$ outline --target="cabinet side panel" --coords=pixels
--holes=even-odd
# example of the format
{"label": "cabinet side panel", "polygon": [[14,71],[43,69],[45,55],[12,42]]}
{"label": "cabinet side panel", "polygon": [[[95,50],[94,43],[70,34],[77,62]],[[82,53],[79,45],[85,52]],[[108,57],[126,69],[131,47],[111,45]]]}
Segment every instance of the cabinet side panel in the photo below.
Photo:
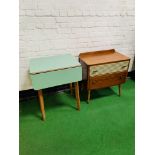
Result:
{"label": "cabinet side panel", "polygon": [[87,65],[81,60],[80,59],[80,63],[82,67],[82,80],[87,80],[87,74],[88,70],[87,69]]}

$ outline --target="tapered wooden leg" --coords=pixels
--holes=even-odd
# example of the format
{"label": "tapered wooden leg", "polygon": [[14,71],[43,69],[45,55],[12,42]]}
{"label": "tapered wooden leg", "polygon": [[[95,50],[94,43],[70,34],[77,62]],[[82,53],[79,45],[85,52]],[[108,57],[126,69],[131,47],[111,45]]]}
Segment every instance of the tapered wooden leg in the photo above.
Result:
{"label": "tapered wooden leg", "polygon": [[119,96],[121,96],[121,84],[118,85],[119,91]]}
{"label": "tapered wooden leg", "polygon": [[88,90],[88,101],[87,99],[88,103],[89,103],[91,90]]}
{"label": "tapered wooden leg", "polygon": [[73,86],[71,82],[70,84],[70,92],[72,96],[73,94]]}
{"label": "tapered wooden leg", "polygon": [[77,109],[80,110],[80,101],[79,90],[79,86],[77,81],[75,84],[75,92],[77,103]]}
{"label": "tapered wooden leg", "polygon": [[38,90],[38,94],[40,105],[40,107],[42,115],[42,119],[45,120],[45,116],[44,103],[43,95],[42,90]]}

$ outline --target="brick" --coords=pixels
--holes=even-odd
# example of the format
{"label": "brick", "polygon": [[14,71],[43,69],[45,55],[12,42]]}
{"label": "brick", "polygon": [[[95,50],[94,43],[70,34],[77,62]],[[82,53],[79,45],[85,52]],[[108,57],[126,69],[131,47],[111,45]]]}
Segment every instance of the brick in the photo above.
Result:
{"label": "brick", "polygon": [[69,22],[69,18],[67,17],[56,17],[56,22],[61,23]]}
{"label": "brick", "polygon": [[44,28],[47,29],[45,28],[49,29],[53,29],[56,28],[56,23],[54,22],[55,23],[51,22],[46,22],[48,23],[44,23]]}
{"label": "brick", "polygon": [[51,15],[55,17],[59,17],[59,10],[51,10]]}
{"label": "brick", "polygon": [[81,43],[89,42],[90,39],[88,38],[80,38],[78,39],[80,43],[83,42]]}
{"label": "brick", "polygon": [[67,11],[65,10],[59,10],[59,15],[63,17],[67,16]]}
{"label": "brick", "polygon": [[87,26],[88,28],[96,26],[95,25],[95,23],[93,22],[87,22]]}
{"label": "brick", "polygon": [[58,33],[63,34],[70,34],[71,33],[71,29],[69,28],[59,28],[58,31]]}
{"label": "brick", "polygon": [[36,0],[38,1],[34,0],[36,1],[37,5],[37,9],[39,10],[43,10],[52,9],[52,4],[50,0],[44,0],[46,1],[40,0]]}
{"label": "brick", "polygon": [[33,16],[31,17],[35,16],[35,11],[33,10],[26,10],[25,12],[25,16]]}
{"label": "brick", "polygon": [[25,30],[31,30],[35,29],[35,23],[24,23],[26,22],[19,24],[20,28],[20,29]]}
{"label": "brick", "polygon": [[42,40],[44,41],[39,41],[39,50],[42,51],[46,50],[54,48],[53,47],[53,45],[51,41],[49,40]]}
{"label": "brick", "polygon": [[35,10],[35,15],[39,17],[41,17],[52,16],[52,14],[50,10]]}
{"label": "brick", "polygon": [[54,49],[64,49],[68,47],[67,41],[62,39],[58,40],[54,40],[53,44],[54,42]]}
{"label": "brick", "polygon": [[78,46],[77,39],[68,39],[68,48],[77,48]]}
{"label": "brick", "polygon": [[59,23],[60,27],[65,28],[71,27],[69,25],[69,23],[60,23],[60,25]]}
{"label": "brick", "polygon": [[20,7],[19,5],[20,9],[29,10],[35,9],[37,5],[36,4],[35,0],[25,0],[27,1],[23,0],[25,1],[20,2]]}
{"label": "brick", "polygon": [[81,23],[79,22],[73,22],[68,24],[69,26],[69,27],[73,28],[77,28],[81,27]]}
{"label": "brick", "polygon": [[80,25],[82,28],[86,28],[87,26],[87,22],[80,22]]}
{"label": "brick", "polygon": [[83,16],[89,16],[90,15],[90,11],[88,10],[83,10]]}
{"label": "brick", "polygon": [[68,11],[67,9],[67,15],[69,16],[73,16],[77,13],[72,9],[69,9]]}
{"label": "brick", "polygon": [[89,12],[90,16],[95,16],[96,15],[96,11],[94,10],[90,10]]}
{"label": "brick", "polygon": [[75,10],[75,15],[78,16],[82,16],[83,12],[82,14],[82,10],[78,9]]}
{"label": "brick", "polygon": [[21,10],[20,8],[19,12],[19,16],[23,16],[26,15],[26,10]]}

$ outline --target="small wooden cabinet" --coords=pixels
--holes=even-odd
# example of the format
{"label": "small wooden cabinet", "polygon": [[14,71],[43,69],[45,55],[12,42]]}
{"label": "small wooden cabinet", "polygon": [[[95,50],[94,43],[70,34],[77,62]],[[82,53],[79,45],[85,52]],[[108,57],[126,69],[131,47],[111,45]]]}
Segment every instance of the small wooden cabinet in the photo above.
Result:
{"label": "small wooden cabinet", "polygon": [[[118,85],[119,89],[119,96],[121,93],[121,84],[125,82],[127,77],[130,58],[124,55],[117,52],[113,49],[109,50],[98,51],[92,52],[82,53],[79,55],[80,61],[83,67],[83,79],[87,79],[88,100],[89,102],[90,96],[90,91],[94,89],[96,89]],[[86,71],[86,75],[85,73]]]}

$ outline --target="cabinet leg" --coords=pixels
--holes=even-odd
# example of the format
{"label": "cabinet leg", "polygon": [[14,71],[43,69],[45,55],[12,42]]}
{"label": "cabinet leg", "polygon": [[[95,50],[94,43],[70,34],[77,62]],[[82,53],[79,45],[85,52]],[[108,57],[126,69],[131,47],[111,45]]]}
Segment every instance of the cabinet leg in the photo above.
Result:
{"label": "cabinet leg", "polygon": [[45,120],[45,116],[44,103],[43,95],[42,90],[38,90],[38,94],[40,105],[40,107],[42,115],[42,119]]}
{"label": "cabinet leg", "polygon": [[80,101],[79,90],[79,86],[77,81],[75,84],[75,92],[77,103],[77,109],[80,110]]}
{"label": "cabinet leg", "polygon": [[70,85],[70,94],[73,95],[73,86],[71,82]]}
{"label": "cabinet leg", "polygon": [[81,90],[85,89],[84,88],[84,82],[82,82],[81,85]]}
{"label": "cabinet leg", "polygon": [[88,90],[88,101],[87,99],[88,103],[89,103],[91,90]]}
{"label": "cabinet leg", "polygon": [[118,85],[119,92],[119,96],[121,96],[121,84]]}

